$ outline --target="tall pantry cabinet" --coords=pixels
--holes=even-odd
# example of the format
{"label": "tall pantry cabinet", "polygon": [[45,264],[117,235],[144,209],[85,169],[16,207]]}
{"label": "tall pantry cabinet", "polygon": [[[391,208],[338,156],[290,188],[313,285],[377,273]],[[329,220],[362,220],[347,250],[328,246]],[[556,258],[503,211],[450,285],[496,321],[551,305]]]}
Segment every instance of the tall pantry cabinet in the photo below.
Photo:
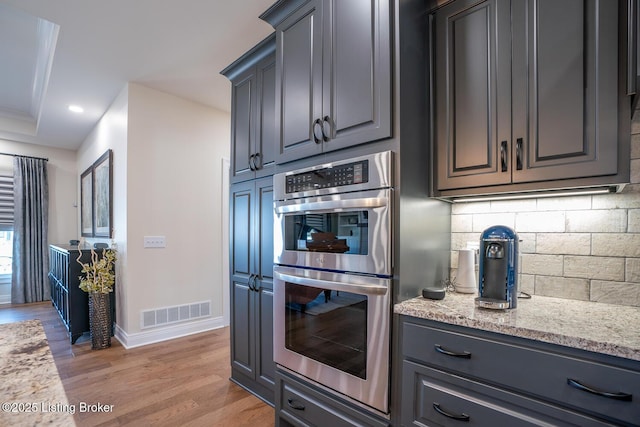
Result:
{"label": "tall pantry cabinet", "polygon": [[271,35],[221,72],[232,82],[232,101],[230,219],[230,287],[231,309],[231,379],[271,404],[274,400],[275,365],[273,358],[273,205],[272,177],[275,161],[274,133],[275,129],[275,37]]}

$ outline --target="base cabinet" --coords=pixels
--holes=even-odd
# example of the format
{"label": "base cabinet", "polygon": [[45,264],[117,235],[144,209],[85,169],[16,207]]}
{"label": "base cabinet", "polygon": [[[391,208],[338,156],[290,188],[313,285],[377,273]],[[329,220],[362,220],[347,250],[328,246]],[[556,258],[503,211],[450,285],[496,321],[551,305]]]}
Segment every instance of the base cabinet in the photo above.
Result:
{"label": "base cabinet", "polygon": [[[82,263],[90,262],[92,251],[88,249],[79,251],[76,247],[65,245],[49,245],[50,269],[48,275],[51,288],[51,302],[58,312],[69,334],[71,344],[75,343],[79,337],[90,330],[88,299],[88,294],[79,288],[82,267],[77,261],[79,256]],[[115,321],[115,293],[111,291],[111,318]],[[113,336],[113,327],[111,332]]]}
{"label": "base cabinet", "polygon": [[458,425],[462,420],[467,425],[532,426],[537,425],[573,426],[637,425],[640,415],[640,362],[497,334],[401,316],[402,361],[401,402],[401,417],[403,426]]}
{"label": "base cabinet", "polygon": [[231,265],[231,376],[232,380],[269,403],[274,403],[274,389],[275,364],[273,360],[273,194],[272,177],[239,183],[231,186],[231,213],[230,217]]}
{"label": "base cabinet", "polygon": [[309,426],[315,426],[322,427],[326,426],[337,427],[363,426],[380,427],[390,427],[389,421],[370,414],[334,396],[330,395],[311,384],[301,380],[279,369],[276,376],[276,427]]}

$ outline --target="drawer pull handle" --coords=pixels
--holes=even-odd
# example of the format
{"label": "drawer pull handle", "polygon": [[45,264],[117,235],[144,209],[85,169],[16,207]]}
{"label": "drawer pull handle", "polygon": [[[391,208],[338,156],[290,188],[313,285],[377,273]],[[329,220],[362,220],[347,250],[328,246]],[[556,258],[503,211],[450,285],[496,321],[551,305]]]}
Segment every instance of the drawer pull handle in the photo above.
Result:
{"label": "drawer pull handle", "polygon": [[450,413],[441,408],[439,403],[434,402],[433,404],[433,408],[440,414],[452,419],[468,422],[470,419],[469,415],[463,413],[459,415]]}
{"label": "drawer pull handle", "polygon": [[632,394],[624,393],[607,392],[594,389],[583,384],[573,379],[567,379],[567,384],[577,389],[594,394],[604,397],[619,400],[628,401],[632,401]]}
{"label": "drawer pull handle", "polygon": [[465,351],[461,353],[454,352],[444,349],[441,345],[437,344],[435,344],[435,350],[440,353],[449,356],[463,358],[470,359],[471,357],[471,353],[466,351]]}
{"label": "drawer pull handle", "polygon": [[298,410],[305,410],[305,406],[294,399],[288,398],[287,401],[288,405],[293,409]]}

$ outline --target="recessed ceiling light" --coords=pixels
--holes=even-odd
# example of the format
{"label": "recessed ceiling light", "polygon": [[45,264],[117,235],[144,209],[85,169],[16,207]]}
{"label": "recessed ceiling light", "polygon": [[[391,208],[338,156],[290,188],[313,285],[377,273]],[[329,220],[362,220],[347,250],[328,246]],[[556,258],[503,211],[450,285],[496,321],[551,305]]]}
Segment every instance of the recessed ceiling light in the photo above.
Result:
{"label": "recessed ceiling light", "polygon": [[69,105],[68,108],[71,111],[77,113],[83,113],[84,111],[84,110],[81,106],[75,105]]}

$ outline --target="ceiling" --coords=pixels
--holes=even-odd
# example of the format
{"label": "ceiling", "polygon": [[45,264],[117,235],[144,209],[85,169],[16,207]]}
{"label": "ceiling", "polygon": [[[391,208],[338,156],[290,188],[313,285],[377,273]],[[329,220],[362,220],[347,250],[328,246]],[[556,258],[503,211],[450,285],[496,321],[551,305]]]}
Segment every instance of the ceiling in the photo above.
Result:
{"label": "ceiling", "polygon": [[[128,82],[133,82],[226,111],[230,111],[230,82],[218,73],[274,30],[257,17],[276,0],[54,0],[0,0],[0,139],[16,141],[76,150]],[[81,114],[69,112],[68,105],[81,105],[85,110]]]}

